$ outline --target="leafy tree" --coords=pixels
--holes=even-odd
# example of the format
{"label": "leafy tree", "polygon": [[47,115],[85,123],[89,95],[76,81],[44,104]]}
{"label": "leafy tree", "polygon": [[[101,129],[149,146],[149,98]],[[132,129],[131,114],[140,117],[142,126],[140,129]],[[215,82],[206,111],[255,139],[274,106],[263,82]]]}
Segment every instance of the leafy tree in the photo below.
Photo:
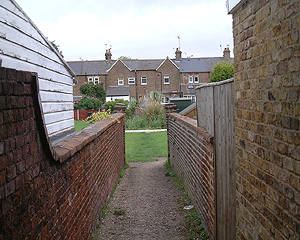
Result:
{"label": "leafy tree", "polygon": [[130,60],[132,58],[125,56],[120,56],[119,59],[122,60]]}
{"label": "leafy tree", "polygon": [[100,109],[102,105],[102,103],[99,99],[95,98],[83,97],[77,104],[75,107],[75,109],[86,109],[84,110],[93,109]]}
{"label": "leafy tree", "polygon": [[81,94],[88,96],[87,97],[99,99],[103,104],[105,102],[106,94],[104,89],[102,85],[100,84],[89,83],[81,86],[80,89]]}
{"label": "leafy tree", "polygon": [[212,82],[216,82],[232,78],[234,75],[234,64],[229,62],[223,62],[216,64],[211,73],[210,80]]}
{"label": "leafy tree", "polygon": [[64,59],[64,57],[62,52],[59,48],[59,45],[55,43],[55,40],[49,42],[51,43],[51,44]]}
{"label": "leafy tree", "polygon": [[89,83],[81,86],[80,89],[81,94],[85,95],[86,96],[82,98],[75,107],[75,108],[80,109],[100,109],[102,105],[105,101],[106,94],[102,85],[101,84],[97,84]]}

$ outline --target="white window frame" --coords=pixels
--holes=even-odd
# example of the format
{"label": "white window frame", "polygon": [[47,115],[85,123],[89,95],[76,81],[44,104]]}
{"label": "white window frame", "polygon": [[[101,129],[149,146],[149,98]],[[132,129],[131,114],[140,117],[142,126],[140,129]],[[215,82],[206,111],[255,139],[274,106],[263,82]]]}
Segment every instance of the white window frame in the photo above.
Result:
{"label": "white window frame", "polygon": [[169,103],[169,98],[164,96],[162,98],[162,103]]}
{"label": "white window frame", "polygon": [[94,83],[94,81],[93,77],[88,77],[88,83]]}
{"label": "white window frame", "polygon": [[118,78],[118,86],[124,85],[124,78]]}
{"label": "white window frame", "polygon": [[[141,77],[141,85],[147,85],[147,77],[143,77],[145,76]],[[145,84],[144,82],[143,84],[143,80],[146,80]]]}
{"label": "white window frame", "polygon": [[[195,75],[194,78],[194,83],[199,83],[199,75]],[[197,82],[196,80],[197,77]]]}
{"label": "white window frame", "polygon": [[99,77],[94,77],[94,84],[99,84]]}
{"label": "white window frame", "polygon": [[[170,83],[170,79],[169,75],[165,75],[164,78],[164,83],[165,85],[169,85]],[[166,80],[166,79],[168,79],[167,83]]]}
{"label": "white window frame", "polygon": [[189,83],[193,83],[194,82],[194,78],[193,75],[189,75],[188,82]]}
{"label": "white window frame", "polygon": [[134,85],[135,83],[135,78],[133,77],[129,77],[128,80],[128,85]]}

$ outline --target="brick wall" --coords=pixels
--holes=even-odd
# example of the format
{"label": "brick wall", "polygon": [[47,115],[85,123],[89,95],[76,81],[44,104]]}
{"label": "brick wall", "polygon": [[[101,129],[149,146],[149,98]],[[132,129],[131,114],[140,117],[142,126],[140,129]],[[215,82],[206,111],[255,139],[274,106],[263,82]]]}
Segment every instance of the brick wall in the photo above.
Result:
{"label": "brick wall", "polygon": [[167,114],[168,138],[169,156],[172,165],[177,175],[182,177],[185,187],[191,198],[201,219],[203,224],[210,235],[212,240],[214,239],[216,226],[215,223],[215,187],[214,164],[214,153],[212,141],[212,137],[202,129],[197,126],[197,121],[193,119],[174,113]]}
{"label": "brick wall", "polygon": [[[166,59],[162,65],[158,68],[158,72],[160,72],[162,76],[162,81],[161,90],[159,90],[163,93],[165,93],[164,96],[171,97],[179,97],[180,95],[180,76],[179,69],[168,59]],[[168,75],[170,78],[170,84],[164,84],[164,79],[163,79],[165,75]],[[173,92],[175,93],[170,93]]]}
{"label": "brick wall", "polygon": [[53,147],[54,158],[52,157],[41,122],[37,96],[35,89],[36,79],[35,74],[0,68],[0,240],[21,239],[89,239],[105,203],[118,177],[124,162],[124,129],[125,119],[123,114],[118,114],[111,119],[100,122],[66,139]]}
{"label": "brick wall", "polygon": [[300,233],[300,133],[299,129],[300,109],[300,46],[299,41],[300,35],[300,1],[273,0],[269,1],[249,0],[233,12],[233,22],[235,65],[235,121],[237,184],[237,239],[299,239]]}

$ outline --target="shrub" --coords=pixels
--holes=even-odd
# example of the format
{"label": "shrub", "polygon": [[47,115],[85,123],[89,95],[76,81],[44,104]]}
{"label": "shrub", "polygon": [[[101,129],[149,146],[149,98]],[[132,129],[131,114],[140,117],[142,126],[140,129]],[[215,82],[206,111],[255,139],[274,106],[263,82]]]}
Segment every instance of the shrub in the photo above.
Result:
{"label": "shrub", "polygon": [[106,94],[104,89],[102,85],[103,84],[99,84],[89,83],[87,84],[85,84],[80,87],[80,92],[85,95],[92,98],[96,98],[100,100],[103,104],[105,102]]}
{"label": "shrub", "polygon": [[109,111],[104,111],[100,112],[97,112],[92,114],[92,115],[85,119],[86,122],[90,124],[91,124],[98,121],[104,120],[110,118],[112,118],[112,116]]}
{"label": "shrub", "polygon": [[234,75],[234,64],[229,62],[223,62],[216,64],[211,73],[210,80],[212,82],[216,82],[232,78]]}
{"label": "shrub", "polygon": [[125,104],[126,108],[128,107],[129,101],[127,100],[119,99],[115,99],[117,100],[106,102],[105,104],[105,108],[106,110],[110,110],[112,113],[114,110],[115,104],[117,103],[121,103]]}
{"label": "shrub", "polygon": [[87,109],[85,110],[92,109],[100,109],[102,104],[102,101],[96,98],[83,97],[74,107],[76,109]]}

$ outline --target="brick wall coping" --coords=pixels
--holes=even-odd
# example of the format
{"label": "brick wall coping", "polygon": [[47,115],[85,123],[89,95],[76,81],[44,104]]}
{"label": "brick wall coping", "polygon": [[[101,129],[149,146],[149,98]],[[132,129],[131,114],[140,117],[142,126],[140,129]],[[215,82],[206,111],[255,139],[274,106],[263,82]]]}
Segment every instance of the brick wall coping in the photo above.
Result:
{"label": "brick wall coping", "polygon": [[96,123],[90,126],[85,128],[79,132],[73,134],[67,137],[66,138],[50,147],[54,159],[61,163],[72,157],[75,153],[79,151],[83,148],[89,143],[98,137],[111,126],[115,124],[120,122],[120,120],[126,116],[122,113],[117,113],[112,115],[113,117],[110,119],[103,120]]}
{"label": "brick wall coping", "polygon": [[205,140],[210,143],[213,143],[213,136],[212,136],[204,129],[198,126],[197,125],[197,120],[190,118],[186,116],[183,116],[179,114],[175,113],[171,113],[170,112],[169,117],[182,122],[186,125],[192,128],[193,130],[202,135]]}
{"label": "brick wall coping", "polygon": [[234,78],[232,78],[218,82],[206,83],[202,84],[199,86],[194,89],[199,89],[205,87],[210,87],[217,86],[225,84],[232,82],[234,82]]}

